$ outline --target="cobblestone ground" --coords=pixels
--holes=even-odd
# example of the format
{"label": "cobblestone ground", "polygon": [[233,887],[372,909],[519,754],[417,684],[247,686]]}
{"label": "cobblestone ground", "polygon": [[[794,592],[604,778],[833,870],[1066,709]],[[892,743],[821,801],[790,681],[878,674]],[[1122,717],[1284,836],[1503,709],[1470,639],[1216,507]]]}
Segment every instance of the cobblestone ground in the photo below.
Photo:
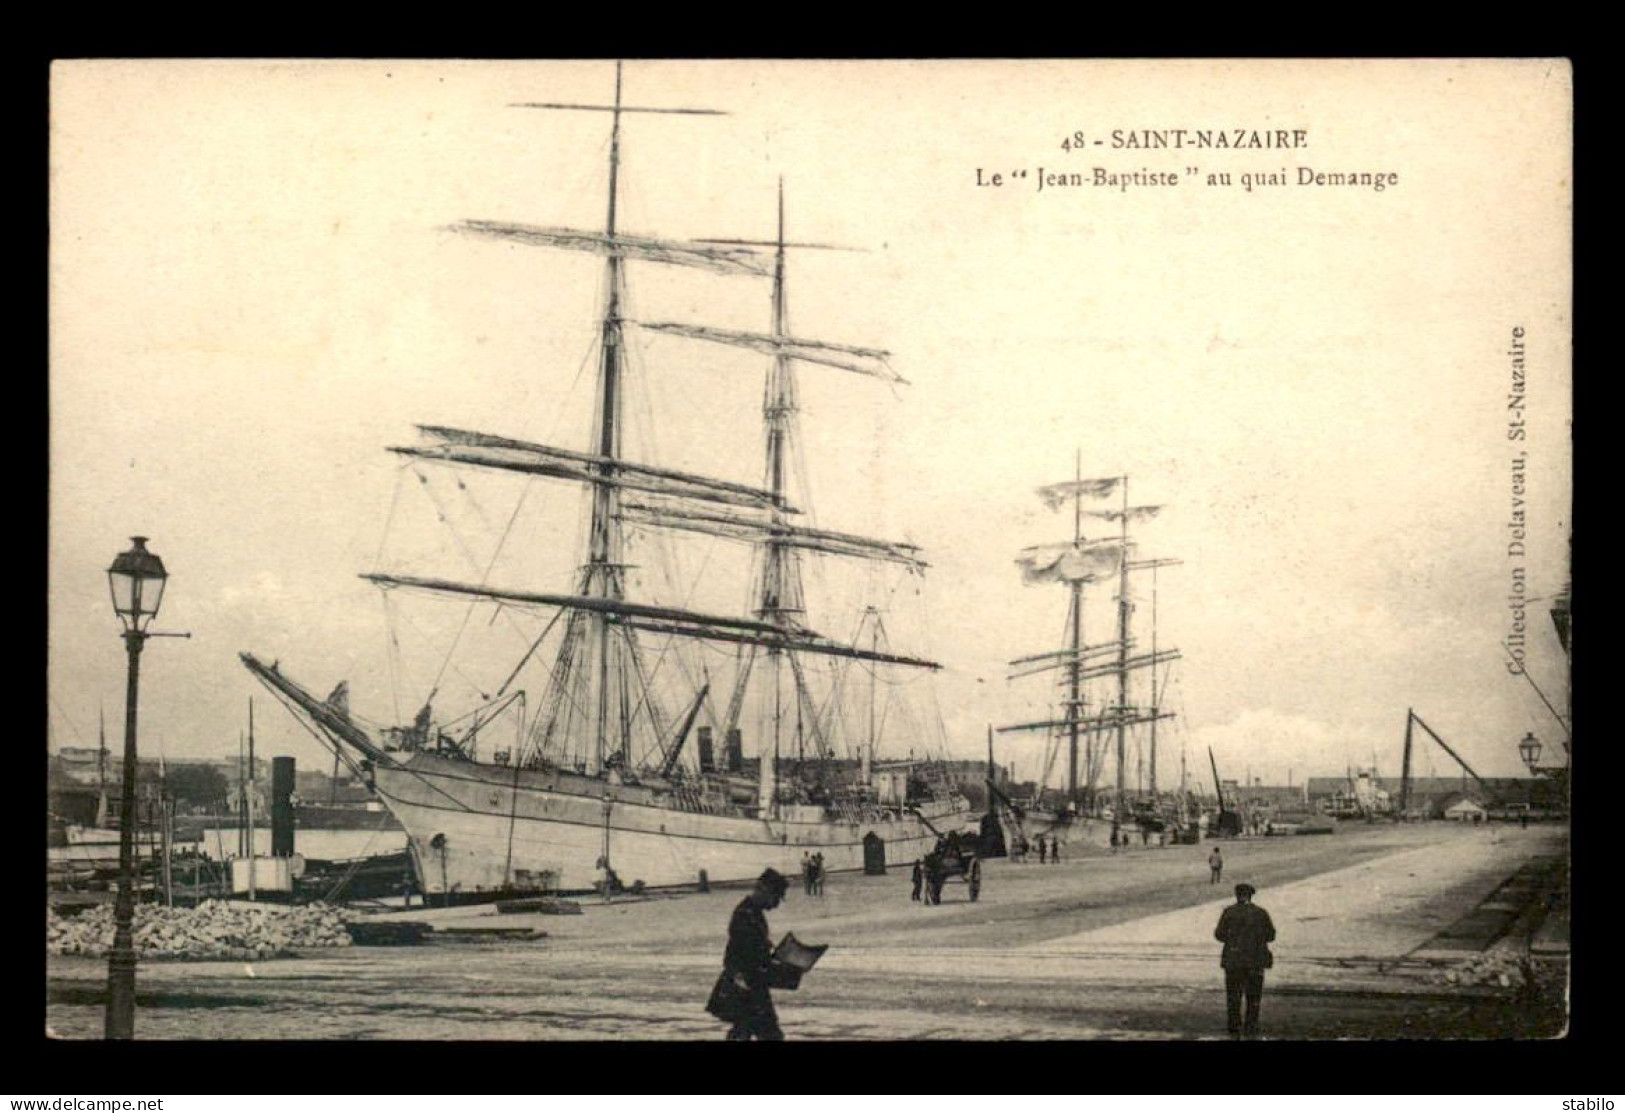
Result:
{"label": "cobblestone ground", "polygon": [[[1264,1006],[1265,1039],[1519,1038],[1558,1035],[1566,963],[1546,961],[1533,988],[1438,984],[1440,966],[1496,943],[1461,930],[1511,875],[1528,864],[1567,853],[1565,828],[1349,827],[1334,835],[1229,842],[1224,885],[1208,884],[1207,845],[1068,856],[1058,865],[989,861],[981,900],[972,904],[964,887],[951,885],[938,908],[911,903],[907,875],[831,877],[822,899],[796,890],[769,918],[773,930],[832,947],[799,992],[777,994],[783,1028],[795,1039],[1211,1039],[1224,1037],[1222,981],[1211,929],[1234,881],[1252,881],[1280,931]],[[137,1036],[152,1039],[251,1039],[710,1040],[722,1030],[701,1008],[718,969],[728,915],[741,893],[721,890],[599,905],[586,901],[583,916],[498,916],[489,908],[415,910],[392,915],[450,926],[537,928],[549,936],[529,942],[440,942],[409,948],[356,948],[260,962],[143,963],[139,977]],[[77,957],[49,960],[46,1026],[64,1039],[100,1037],[106,963]]]}

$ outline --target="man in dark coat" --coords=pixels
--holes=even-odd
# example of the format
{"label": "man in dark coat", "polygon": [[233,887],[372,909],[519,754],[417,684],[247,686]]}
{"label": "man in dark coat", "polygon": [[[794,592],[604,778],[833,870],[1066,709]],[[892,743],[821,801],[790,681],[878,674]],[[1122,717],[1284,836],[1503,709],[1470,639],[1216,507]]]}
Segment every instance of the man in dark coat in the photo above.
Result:
{"label": "man in dark coat", "polygon": [[1256,889],[1250,884],[1242,883],[1235,886],[1236,903],[1223,910],[1214,937],[1224,944],[1220,963],[1225,973],[1228,1030],[1232,1038],[1256,1038],[1259,1028],[1259,1015],[1265,970],[1274,964],[1268,945],[1277,936],[1268,912],[1251,902]]}
{"label": "man in dark coat", "polygon": [[778,871],[768,868],[763,872],[751,893],[735,908],[730,921],[723,969],[706,1006],[707,1011],[731,1026],[726,1038],[730,1040],[783,1040],[771,997],[769,977],[773,948],[764,912],[780,905],[789,883]]}
{"label": "man in dark coat", "polygon": [[920,902],[924,876],[923,863],[917,858],[913,865],[911,875],[912,886],[911,901]]}

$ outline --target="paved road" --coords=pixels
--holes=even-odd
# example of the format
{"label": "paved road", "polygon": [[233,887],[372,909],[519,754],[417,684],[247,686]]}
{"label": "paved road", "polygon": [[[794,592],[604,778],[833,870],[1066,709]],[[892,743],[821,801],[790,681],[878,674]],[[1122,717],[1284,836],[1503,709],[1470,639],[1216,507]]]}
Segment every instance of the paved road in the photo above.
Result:
{"label": "paved road", "polygon": [[[987,863],[982,901],[971,903],[964,885],[950,885],[939,908],[909,902],[907,875],[833,877],[822,900],[796,890],[769,918],[774,930],[833,947],[801,991],[778,995],[783,1026],[795,1038],[1216,1038],[1223,1035],[1222,983],[1211,929],[1234,881],[1250,880],[1281,931],[1264,1014],[1267,1034],[1289,1038],[1528,1035],[1527,1013],[1509,994],[1431,985],[1407,957],[1473,910],[1526,861],[1563,853],[1566,831],[1431,827],[1349,827],[1338,834],[1227,843],[1224,886],[1208,885],[1205,845],[1073,857],[1057,865]],[[716,1039],[721,1030],[700,1008],[718,968],[727,919],[738,890],[586,906],[584,916],[493,916],[489,908],[406,913],[441,924],[535,926],[550,938],[532,943],[443,943],[417,948],[359,948],[262,963],[143,963],[138,1033],[147,1038]],[[103,962],[53,958],[46,1023],[64,1037],[100,1035]]]}

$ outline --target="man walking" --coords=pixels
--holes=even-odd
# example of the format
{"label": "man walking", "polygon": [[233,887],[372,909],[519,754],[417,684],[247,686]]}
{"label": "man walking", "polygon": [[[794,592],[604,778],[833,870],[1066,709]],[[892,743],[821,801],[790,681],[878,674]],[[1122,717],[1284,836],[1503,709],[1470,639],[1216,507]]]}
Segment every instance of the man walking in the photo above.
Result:
{"label": "man walking", "polygon": [[1047,861],[1047,850],[1046,841],[1043,835],[1040,835],[1037,841],[1040,863],[1044,865]]}
{"label": "man walking", "polygon": [[1259,1032],[1259,1014],[1264,981],[1264,971],[1274,964],[1268,945],[1277,936],[1268,912],[1251,902],[1256,889],[1246,882],[1235,885],[1236,903],[1226,908],[1222,913],[1214,934],[1223,945],[1221,964],[1225,974],[1228,1033],[1233,1038],[1256,1038]]}
{"label": "man walking", "polygon": [[921,895],[924,878],[924,869],[920,859],[916,859],[913,865],[911,876],[912,885],[911,900],[918,903],[921,899]]}
{"label": "man walking", "polygon": [[735,909],[730,920],[723,970],[712,991],[705,1010],[731,1026],[726,1038],[730,1040],[783,1040],[770,994],[769,975],[773,949],[764,913],[780,904],[788,888],[788,881],[774,869],[768,867],[760,876],[753,890]]}
{"label": "man walking", "polygon": [[1207,861],[1210,867],[1210,884],[1216,884],[1220,882],[1223,868],[1223,861],[1219,847],[1215,846]]}

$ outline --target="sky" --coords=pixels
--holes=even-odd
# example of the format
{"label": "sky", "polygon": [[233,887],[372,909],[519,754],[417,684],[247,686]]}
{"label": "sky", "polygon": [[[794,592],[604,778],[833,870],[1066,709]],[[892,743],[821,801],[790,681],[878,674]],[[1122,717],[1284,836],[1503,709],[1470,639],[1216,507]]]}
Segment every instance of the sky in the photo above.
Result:
{"label": "sky", "polygon": [[[940,672],[884,682],[918,708],[893,720],[940,725],[953,757],[984,756],[986,727],[1043,718],[1057,693],[1045,677],[1009,680],[1007,661],[1064,644],[1065,589],[1021,582],[1019,550],[1071,536],[1071,516],[1046,509],[1034,489],[1074,476],[1129,475],[1131,501],[1165,508],[1136,531],[1139,555],[1181,560],[1157,573],[1156,639],[1182,656],[1168,673],[1158,761],[1166,785],[1182,754],[1204,780],[1209,746],[1224,776],[1282,783],[1362,765],[1397,774],[1407,709],[1414,709],[1484,776],[1521,773],[1515,744],[1529,730],[1555,748],[1563,729],[1505,660],[1514,577],[1523,577],[1529,676],[1562,709],[1566,665],[1545,609],[1567,582],[1571,509],[1571,76],[1563,62],[1201,62],[629,62],[623,76],[627,104],[723,109],[729,116],[631,115],[623,137],[621,228],[669,238],[770,238],[782,178],[788,237],[862,250],[792,252],[787,289],[793,333],[889,350],[900,387],[813,365],[800,368],[799,502],[821,527],[917,543],[928,572],[810,560],[805,574],[821,634],[849,636],[861,600],[878,600],[893,649],[942,662]],[[556,592],[578,560],[583,501],[571,485],[406,465],[387,447],[413,443],[420,422],[586,449],[602,260],[449,233],[465,218],[599,229],[607,194],[607,116],[510,108],[515,102],[608,102],[613,63],[59,62],[52,72],[49,744],[94,745],[98,714],[121,724],[125,662],[104,569],[140,533],[172,573],[158,628],[192,636],[149,642],[141,676],[141,750],[177,757],[234,753],[253,696],[260,748],[321,769],[331,760],[237,663],[247,649],[322,694],[347,679],[354,709],[375,723],[407,720],[432,688],[448,718],[499,682],[548,617],[384,596],[358,573],[388,570]],[[628,413],[628,456],[743,482],[759,481],[762,356],[639,332]],[[766,331],[769,291],[761,281],[630,263],[631,317]],[[675,591],[698,610],[741,611],[746,558],[726,542],[637,542],[634,587]],[[1143,131],[1303,132],[1296,148],[1144,149],[1113,144]],[[1001,734],[998,757],[1033,777],[1047,759],[1040,737]],[[1513,329],[1524,329],[1523,439],[1509,440]],[[1086,588],[1085,641],[1109,634],[1115,584]],[[1318,173],[1397,174],[1387,187],[1298,183]],[[1150,583],[1133,584],[1136,636],[1149,640]],[[1509,556],[1514,510],[1524,514],[1523,553]],[[1417,770],[1454,770],[1436,751]]]}

